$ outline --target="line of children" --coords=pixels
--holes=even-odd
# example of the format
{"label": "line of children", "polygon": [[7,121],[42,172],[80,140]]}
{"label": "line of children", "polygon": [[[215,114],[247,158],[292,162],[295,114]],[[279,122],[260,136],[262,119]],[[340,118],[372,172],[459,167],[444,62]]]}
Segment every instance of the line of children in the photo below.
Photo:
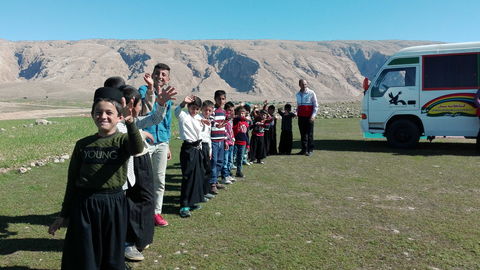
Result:
{"label": "line of children", "polygon": [[[222,177],[222,184],[230,184],[236,181],[231,172],[234,164],[236,169],[236,175],[239,179],[244,177],[243,166],[243,156],[250,141],[249,158],[262,165],[267,152],[264,140],[264,129],[273,123],[275,106],[269,106],[269,112],[253,110],[254,121],[250,124],[245,106],[235,107],[232,102],[226,102],[226,93],[222,90],[217,90],[214,96],[215,104],[208,100],[202,103],[198,97],[188,95],[181,104],[176,108],[175,113],[179,122],[180,137],[184,142],[180,153],[182,170],[182,183],[179,213],[181,217],[191,217],[191,210],[200,208],[199,202],[205,202],[215,197],[218,193],[218,178]],[[248,132],[252,125],[252,138],[249,141]],[[276,148],[276,140],[271,140],[271,146]],[[271,136],[276,134],[272,127]],[[182,110],[186,105],[188,113]]]}
{"label": "line of children", "polygon": [[[157,124],[165,118],[166,104],[176,93],[174,89],[166,90],[157,89],[160,93],[157,98],[158,109],[144,118],[139,115],[142,107],[141,96],[135,88],[128,86],[119,87],[123,92],[116,88],[104,87],[96,90],[92,110],[92,117],[98,128],[98,134],[77,141],[69,168],[68,182],[61,214],[49,228],[49,233],[54,234],[68,218],[69,222],[62,261],[62,269],[125,269],[124,255],[133,254],[129,259],[144,260],[140,252],[153,242],[153,228],[152,219],[154,204],[151,161],[145,146],[145,138],[137,129]],[[175,114],[179,121],[180,136],[183,141],[180,156],[182,172],[182,183],[180,201],[180,217],[191,217],[191,211],[200,208],[199,203],[213,199],[222,185],[218,183],[219,172],[227,185],[232,182],[231,169],[235,152],[236,177],[243,178],[243,157],[249,143],[248,134],[249,126],[247,111],[243,105],[235,108],[232,102],[225,104],[226,94],[222,89],[215,92],[215,105],[210,101],[203,102],[196,96],[187,96],[175,110]],[[263,110],[254,116],[250,155],[260,164],[265,157],[266,151],[264,146],[263,129],[272,121],[267,112]],[[125,120],[126,135],[118,132],[121,119]],[[134,180],[128,184],[127,199],[122,188],[128,178]],[[128,159],[133,156],[133,173],[128,171]],[[182,110],[187,105],[188,113]]]}
{"label": "line of children", "polygon": [[[180,137],[183,141],[180,156],[182,175],[179,216],[186,218],[191,216],[191,211],[201,208],[199,204],[215,197],[219,188],[224,188],[224,185],[218,183],[219,174],[226,171],[223,170],[225,153],[228,153],[229,147],[224,141],[227,139],[225,125],[227,124],[226,113],[222,106],[225,104],[226,96],[224,90],[220,90],[215,93],[216,104],[208,100],[202,103],[201,99],[195,96],[187,96],[183,101],[175,110],[175,114],[178,120]],[[187,105],[187,112],[181,110]]]}
{"label": "line of children", "polygon": [[[187,96],[181,104],[176,108],[175,113],[179,122],[180,137],[184,142],[181,149],[182,183],[179,213],[181,217],[191,217],[191,210],[200,209],[199,202],[205,202],[217,196],[219,187],[218,178],[222,177],[222,184],[230,184],[236,181],[231,175],[231,171],[233,164],[233,153],[236,152],[236,176],[240,178],[244,177],[242,169],[242,159],[248,140],[248,129],[249,125],[246,118],[246,111],[242,105],[235,109],[234,104],[226,101],[225,91],[217,90],[214,96],[215,104],[207,99],[203,104],[197,96]],[[187,105],[188,113],[181,109]]]}
{"label": "line of children", "polygon": [[[278,113],[282,118],[281,135],[277,153],[276,127],[277,123],[275,115],[275,106],[273,105],[268,106],[268,101],[264,102],[263,110],[256,110],[256,105],[251,113],[255,121],[252,124],[251,128],[253,129],[252,134],[252,140],[256,139],[256,143],[252,143],[253,147],[249,156],[251,162],[258,161],[257,155],[261,160],[264,156],[280,154],[291,154],[293,137],[292,132],[292,119],[296,117],[296,114],[292,112],[291,104],[288,103],[284,105],[284,111],[279,109]],[[262,126],[263,128],[263,142],[264,147],[258,148],[255,144],[263,143],[261,139],[256,137],[262,137]],[[261,152],[264,148],[265,153]]]}

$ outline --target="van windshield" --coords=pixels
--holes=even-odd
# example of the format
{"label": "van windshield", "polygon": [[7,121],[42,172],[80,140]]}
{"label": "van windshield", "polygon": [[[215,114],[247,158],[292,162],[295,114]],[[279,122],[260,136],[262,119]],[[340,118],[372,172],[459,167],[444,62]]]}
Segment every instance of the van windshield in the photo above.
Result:
{"label": "van windshield", "polygon": [[401,68],[387,69],[383,70],[372,88],[371,95],[373,97],[382,97],[386,93],[389,88],[394,87],[402,87],[415,86],[416,82],[416,67],[409,67],[407,68]]}

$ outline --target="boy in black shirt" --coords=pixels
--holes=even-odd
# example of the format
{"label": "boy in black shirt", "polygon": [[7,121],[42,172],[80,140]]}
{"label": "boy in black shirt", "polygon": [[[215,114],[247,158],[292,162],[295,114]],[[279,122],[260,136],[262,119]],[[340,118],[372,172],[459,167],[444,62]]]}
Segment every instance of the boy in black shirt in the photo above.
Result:
{"label": "boy in black shirt", "polygon": [[[96,90],[91,115],[98,129],[97,133],[77,141],[73,152],[68,171],[68,180],[63,204],[60,216],[50,226],[48,232],[53,235],[65,221],[69,219],[67,233],[65,239],[62,260],[62,269],[125,269],[124,248],[127,219],[127,202],[122,187],[127,179],[127,162],[130,156],[142,152],[143,148],[142,138],[133,121],[132,113],[133,107],[132,101],[126,108],[124,99],[119,89],[104,87]],[[122,113],[129,133],[123,134],[117,132],[117,124],[122,118]]]}

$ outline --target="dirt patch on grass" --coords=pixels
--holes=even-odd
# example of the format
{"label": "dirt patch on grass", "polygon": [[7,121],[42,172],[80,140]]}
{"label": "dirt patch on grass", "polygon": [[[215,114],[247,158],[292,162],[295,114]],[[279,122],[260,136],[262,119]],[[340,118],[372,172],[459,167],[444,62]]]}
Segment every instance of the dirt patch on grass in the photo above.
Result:
{"label": "dirt patch on grass", "polygon": [[18,103],[0,102],[0,120],[32,119],[42,118],[57,117],[77,116],[90,114],[89,109],[85,108],[67,107],[62,107],[45,105],[41,105]]}

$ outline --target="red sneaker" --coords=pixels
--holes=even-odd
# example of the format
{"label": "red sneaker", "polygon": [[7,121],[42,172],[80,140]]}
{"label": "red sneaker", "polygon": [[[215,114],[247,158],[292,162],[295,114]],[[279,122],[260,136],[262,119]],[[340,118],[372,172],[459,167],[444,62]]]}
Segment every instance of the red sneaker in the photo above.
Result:
{"label": "red sneaker", "polygon": [[161,214],[155,214],[154,216],[154,220],[155,226],[159,226],[163,227],[168,225],[168,222],[163,218]]}

